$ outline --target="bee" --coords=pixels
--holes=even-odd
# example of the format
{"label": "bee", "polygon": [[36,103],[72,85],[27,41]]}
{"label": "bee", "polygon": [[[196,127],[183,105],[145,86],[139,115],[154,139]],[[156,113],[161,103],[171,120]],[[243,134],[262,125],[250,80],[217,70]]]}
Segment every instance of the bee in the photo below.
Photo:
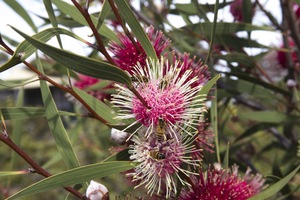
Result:
{"label": "bee", "polygon": [[165,155],[162,153],[158,151],[150,151],[149,154],[152,158],[157,160],[161,160],[165,158]]}
{"label": "bee", "polygon": [[160,118],[159,118],[157,127],[156,132],[156,137],[158,142],[162,142],[165,141],[165,127],[166,125],[164,119]]}

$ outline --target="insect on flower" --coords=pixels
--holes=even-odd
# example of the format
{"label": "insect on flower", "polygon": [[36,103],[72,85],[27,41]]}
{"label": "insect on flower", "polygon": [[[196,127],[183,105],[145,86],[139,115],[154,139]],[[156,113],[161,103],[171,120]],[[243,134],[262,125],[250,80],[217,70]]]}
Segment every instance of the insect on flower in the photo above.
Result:
{"label": "insect on flower", "polygon": [[165,141],[165,126],[166,126],[165,122],[163,118],[159,118],[157,127],[156,131],[156,135],[157,141],[161,143],[161,142]]}
{"label": "insect on flower", "polygon": [[150,151],[149,154],[153,159],[160,160],[165,159],[165,155],[162,153],[158,151]]}

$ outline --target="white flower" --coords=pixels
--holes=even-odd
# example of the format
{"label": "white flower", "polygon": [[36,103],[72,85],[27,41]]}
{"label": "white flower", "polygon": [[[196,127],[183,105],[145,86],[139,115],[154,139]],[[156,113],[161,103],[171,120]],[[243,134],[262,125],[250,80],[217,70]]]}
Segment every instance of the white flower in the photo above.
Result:
{"label": "white flower", "polygon": [[86,191],[86,196],[91,200],[105,200],[109,199],[108,190],[105,186],[95,181],[91,180],[89,185]]}
{"label": "white flower", "polygon": [[114,128],[112,128],[111,131],[111,139],[118,144],[122,144],[126,139],[128,135],[128,133],[123,131],[118,130]]}

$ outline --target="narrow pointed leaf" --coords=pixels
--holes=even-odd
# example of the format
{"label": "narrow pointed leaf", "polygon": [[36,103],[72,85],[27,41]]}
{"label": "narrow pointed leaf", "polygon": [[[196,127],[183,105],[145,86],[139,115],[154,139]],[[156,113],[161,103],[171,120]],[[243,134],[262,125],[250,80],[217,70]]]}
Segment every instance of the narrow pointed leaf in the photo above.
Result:
{"label": "narrow pointed leaf", "polygon": [[[5,108],[0,108],[1,113],[2,113],[4,118],[8,120],[11,119],[30,119],[37,118],[46,117],[45,113],[45,109],[40,107],[7,107]],[[63,111],[59,111],[59,115],[72,116],[76,116],[76,114],[69,112]]]}
{"label": "narrow pointed leaf", "polygon": [[199,92],[199,94],[205,95],[207,96],[212,87],[213,87],[221,76],[219,73],[218,75],[217,75],[211,79],[211,80],[207,82]]}
{"label": "narrow pointed leaf", "polygon": [[112,124],[117,123],[117,121],[113,118],[115,118],[117,113],[111,108],[96,98],[81,90],[75,87],[73,89],[88,105],[100,116],[107,121]]}
{"label": "narrow pointed leaf", "polygon": [[38,182],[33,184],[10,197],[6,200],[18,199],[18,198],[43,192],[80,183],[82,183],[87,181],[104,177],[117,173],[125,171],[130,169],[135,166],[130,162],[122,161],[117,161],[115,162],[106,162],[88,165],[76,168],[66,171],[57,174],[44,179]]}
{"label": "narrow pointed leaf", "polygon": [[27,174],[29,172],[23,171],[0,171],[0,177],[8,176],[17,175]]}
{"label": "narrow pointed leaf", "polygon": [[274,195],[282,189],[295,175],[299,170],[300,168],[300,164],[298,167],[285,177],[279,181],[258,194],[251,198],[248,199],[251,200],[263,200],[268,198]]}
{"label": "narrow pointed leaf", "polygon": [[125,20],[128,24],[135,36],[142,46],[148,57],[153,57],[151,58],[157,59],[157,56],[152,44],[151,43],[147,35],[137,19],[135,17],[132,11],[129,6],[125,0],[118,0],[120,1],[115,1],[118,7],[118,11],[119,11],[121,15]]}
{"label": "narrow pointed leaf", "polygon": [[[43,0],[43,2],[45,6],[47,13],[49,17],[49,19],[53,27],[56,28],[58,27],[57,20],[55,16],[51,1],[52,0]],[[61,47],[62,47],[62,43],[61,40],[60,35],[57,35],[57,39],[60,46]]]}
{"label": "narrow pointed leaf", "polygon": [[[60,0],[51,0],[55,5],[59,9],[64,13],[67,15],[68,15],[76,21],[83,25],[88,26],[88,24],[85,19],[82,15],[77,9],[76,7],[64,1]],[[99,33],[109,39],[117,42],[119,40],[114,32],[108,28],[105,24],[102,24],[102,27],[101,25],[99,30],[98,28]],[[90,16],[92,20],[94,25],[96,26],[98,19],[92,15]]]}
{"label": "narrow pointed leaf", "polygon": [[[25,60],[30,56],[36,51],[36,47],[35,47],[27,41],[25,40],[19,44],[12,57],[5,63],[0,67],[0,72],[4,71],[20,63]],[[53,37],[59,34],[63,34],[68,35],[80,41],[84,42],[84,40],[73,33],[67,30],[60,28],[52,28],[44,30],[38,33],[31,37],[37,39],[42,42],[46,42],[49,40]],[[14,26],[12,28],[15,30]]]}
{"label": "narrow pointed leaf", "polygon": [[49,45],[45,44],[42,42],[23,33],[15,28],[12,28],[21,35],[30,43],[58,62],[67,67],[79,73],[98,78],[115,81],[129,85],[131,85],[131,81],[129,76],[122,70],[112,65],[105,62],[92,59],[77,55],[64,50],[59,49]]}
{"label": "narrow pointed leaf", "polygon": [[[55,141],[57,147],[62,157],[62,158],[68,167],[71,168],[78,167],[79,163],[74,151],[68,135],[65,129],[61,119],[58,112],[57,108],[51,94],[49,87],[45,81],[41,80],[40,83],[41,90],[43,102],[45,109],[46,116],[48,121],[48,124]],[[38,70],[42,72],[43,74],[43,68],[42,68],[40,63],[38,63]]]}
{"label": "narrow pointed leaf", "polygon": [[[241,22],[239,23],[233,22],[235,23],[223,22],[217,22],[216,27],[215,34],[218,35],[231,34],[242,31],[275,31],[274,29],[268,26],[258,26]],[[211,31],[213,27],[213,23],[211,22],[201,22],[199,23],[185,26],[179,29],[174,31],[174,32],[183,31],[192,31],[200,35],[206,35],[206,36],[210,35]],[[170,34],[172,33],[173,31],[171,31]]]}
{"label": "narrow pointed leaf", "polygon": [[104,0],[102,8],[100,13],[98,19],[96,26],[96,29],[99,30],[102,25],[104,21],[111,11],[111,8],[109,4],[108,0]]}
{"label": "narrow pointed leaf", "polygon": [[34,32],[37,32],[37,29],[33,21],[28,13],[24,8],[24,7],[19,4],[18,1],[14,0],[4,0],[4,2],[12,8],[16,13],[17,14],[24,20],[25,20],[30,27],[31,27]]}

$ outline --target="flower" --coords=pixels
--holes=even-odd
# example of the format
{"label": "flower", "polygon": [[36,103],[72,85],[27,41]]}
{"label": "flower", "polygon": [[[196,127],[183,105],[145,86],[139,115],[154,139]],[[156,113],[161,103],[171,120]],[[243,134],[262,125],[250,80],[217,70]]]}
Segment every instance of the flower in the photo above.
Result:
{"label": "flower", "polygon": [[123,144],[128,136],[128,133],[123,131],[117,130],[119,129],[112,128],[111,131],[111,139],[118,144]]}
{"label": "flower", "polygon": [[[279,50],[277,52],[277,59],[279,63],[282,67],[282,68],[287,69],[289,67],[287,61],[287,53],[289,52],[285,51]],[[294,50],[295,46],[295,45],[294,41],[290,39],[289,42],[289,47],[291,48],[290,52],[291,54],[291,58],[294,64],[295,65],[299,66],[299,62],[296,51]],[[284,45],[281,45],[281,48],[284,48]]]}
{"label": "flower", "polygon": [[[183,185],[189,185],[183,177],[188,176],[193,173],[188,170],[186,166],[183,168],[184,165],[195,166],[199,166],[201,160],[195,160],[189,155],[192,153],[197,153],[201,155],[202,149],[196,149],[193,143],[193,138],[188,135],[180,134],[182,130],[178,129],[176,133],[179,140],[171,139],[158,142],[155,130],[149,137],[145,137],[146,127],[142,127],[132,138],[134,144],[130,146],[129,154],[131,154],[130,159],[138,163],[133,172],[127,174],[128,177],[132,177],[132,181],[137,183],[137,187],[144,185],[150,195],[157,195],[169,198],[171,194],[177,192],[177,180]],[[166,135],[169,135],[172,130],[166,128]]]}
{"label": "flower", "polygon": [[[233,16],[235,21],[244,21],[243,8],[243,0],[236,0],[232,2],[230,6],[230,11]],[[252,17],[254,14],[255,4],[253,4],[251,5]]]}
{"label": "flower", "polygon": [[[193,125],[197,125],[203,114],[207,110],[204,104],[205,98],[203,95],[197,94],[203,86],[199,85],[191,86],[198,81],[197,77],[189,78],[193,70],[187,70],[180,76],[180,67],[178,62],[175,62],[174,65],[165,64],[163,57],[159,60],[150,59],[146,61],[146,70],[143,69],[140,64],[137,65],[132,76],[137,79],[136,89],[148,104],[149,108],[148,108],[127,88],[121,85],[116,85],[118,93],[113,96],[112,102],[119,110],[117,118],[120,119],[131,119],[135,120],[130,126],[139,123],[148,128],[146,132],[146,137],[157,127],[160,119],[164,121],[165,125],[168,129],[175,130],[184,124],[195,129]],[[143,80],[142,76],[147,78],[147,80]],[[190,134],[190,133],[182,129],[186,133]],[[176,137],[175,133],[172,137]]]}
{"label": "flower", "polygon": [[[109,90],[112,90],[113,88],[112,84],[106,81],[101,80],[96,78],[80,74],[78,75],[79,79],[74,82],[74,86],[80,89],[85,90],[91,95],[98,99],[102,101],[105,99],[108,99],[108,101],[111,97]],[[100,84],[101,81],[101,86]]]}
{"label": "flower", "polygon": [[200,60],[199,59],[196,63],[195,61],[196,59],[195,55],[193,58],[190,58],[190,56],[188,53],[184,53],[183,55],[173,53],[172,58],[173,61],[177,61],[179,64],[177,65],[180,71],[180,77],[187,71],[193,71],[187,79],[186,82],[195,77],[197,78],[197,82],[196,80],[191,86],[192,87],[194,87],[198,85],[203,85],[208,82],[208,81],[210,78],[210,73],[209,73],[207,65],[203,65],[202,61]]}
{"label": "flower", "polygon": [[86,191],[86,196],[91,200],[107,200],[109,199],[108,190],[105,186],[95,181],[91,180],[89,185]]}
{"label": "flower", "polygon": [[[138,41],[136,43],[138,47],[138,50],[131,41],[126,35],[122,34],[118,34],[121,44],[119,44],[115,42],[110,42],[109,47],[110,50],[114,55],[113,59],[115,63],[116,63],[118,67],[132,74],[135,69],[134,66],[138,63],[139,63],[141,67],[147,66],[146,65],[146,60],[147,56],[141,45]],[[149,38],[158,57],[160,57],[165,48],[167,47],[170,42],[168,39],[164,39],[164,34],[160,31],[155,31],[155,30],[151,25],[146,32],[147,32],[148,38]]]}
{"label": "flower", "polygon": [[181,200],[212,200],[210,199],[227,200],[229,199],[234,200],[245,200],[251,197],[260,192],[263,186],[265,181],[260,174],[253,176],[249,173],[252,171],[248,169],[243,178],[238,176],[238,168],[235,164],[230,171],[230,169],[214,169],[210,168],[205,172],[200,171],[199,177],[193,179],[194,183],[192,187],[188,190],[184,190],[181,194],[179,198]]}

